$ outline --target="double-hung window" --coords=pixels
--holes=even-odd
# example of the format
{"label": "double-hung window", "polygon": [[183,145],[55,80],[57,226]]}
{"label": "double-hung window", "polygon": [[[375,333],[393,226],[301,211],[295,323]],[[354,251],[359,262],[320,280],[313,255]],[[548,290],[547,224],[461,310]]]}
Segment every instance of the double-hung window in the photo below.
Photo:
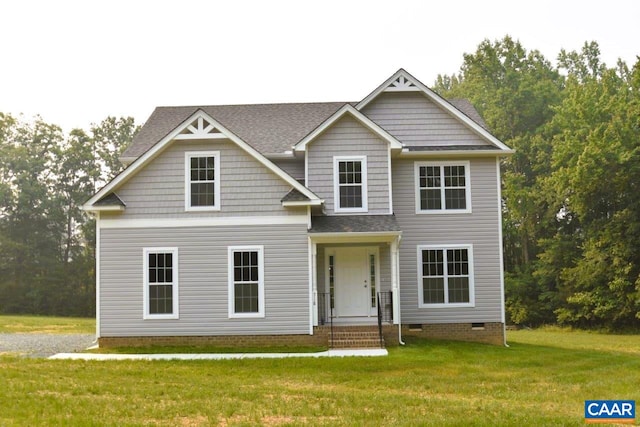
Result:
{"label": "double-hung window", "polygon": [[418,261],[419,307],[448,306],[458,306],[462,307],[474,305],[474,289],[473,266],[472,245],[466,245],[436,246],[424,245],[418,247]]}
{"label": "double-hung window", "polygon": [[250,317],[264,317],[264,268],[263,266],[264,250],[263,246],[233,246],[228,248],[229,303],[229,317],[233,318]]}
{"label": "double-hung window", "polygon": [[334,159],[334,208],[335,212],[368,212],[367,197],[367,167],[366,156],[336,156]]}
{"label": "double-hung window", "polygon": [[174,247],[172,248],[143,248],[144,288],[144,319],[178,319],[178,249]]}
{"label": "double-hung window", "polygon": [[206,151],[202,152],[185,152],[185,208],[187,211],[210,210],[220,210],[220,153],[217,151]]}
{"label": "double-hung window", "polygon": [[470,176],[470,165],[468,161],[460,162],[415,162],[416,193],[416,213],[471,213]]}

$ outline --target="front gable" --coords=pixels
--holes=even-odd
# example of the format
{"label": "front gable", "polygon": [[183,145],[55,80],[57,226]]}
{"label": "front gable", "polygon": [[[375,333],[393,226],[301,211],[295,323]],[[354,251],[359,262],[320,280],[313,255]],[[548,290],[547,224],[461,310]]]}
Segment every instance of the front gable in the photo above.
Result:
{"label": "front gable", "polygon": [[[327,214],[388,214],[392,212],[391,182],[391,144],[350,114],[344,114],[334,121],[305,146],[305,176],[306,186],[325,201],[325,210]],[[357,191],[359,199],[355,205],[341,206],[341,192]],[[357,169],[355,182],[341,182],[341,169],[348,169],[353,166]],[[341,188],[356,185],[356,189]]]}
{"label": "front gable", "polygon": [[[125,219],[144,218],[178,218],[186,222],[190,219],[259,216],[274,217],[296,215],[306,215],[306,209],[287,208],[283,200],[293,187],[228,139],[206,140],[194,139],[174,142],[143,168],[118,187],[117,193],[126,205],[125,210],[117,216]],[[190,179],[192,159],[212,159],[213,185],[210,204],[204,191],[191,192],[191,184],[198,186],[198,182]],[[206,163],[197,171],[207,173]],[[309,203],[308,197],[302,195],[302,203]]]}
{"label": "front gable", "polygon": [[400,69],[360,102],[356,106],[356,108],[402,142],[408,149],[417,146],[453,147],[478,146],[483,145],[498,152],[511,153],[510,149],[490,133],[480,124],[468,116],[448,101],[441,97],[403,69]]}
{"label": "front gable", "polygon": [[[117,190],[120,196],[125,196],[122,189],[132,179],[150,166],[167,151],[182,151],[182,161],[177,163],[181,166],[177,170],[174,158],[170,164],[175,173],[171,178],[166,173],[164,179],[162,171],[167,169],[161,169],[158,179],[162,181],[170,179],[174,182],[179,182],[183,187],[185,184],[185,172],[180,173],[182,178],[176,175],[179,169],[184,168],[186,152],[203,152],[209,150],[215,150],[215,146],[221,144],[229,149],[233,148],[236,153],[233,157],[258,164],[261,170],[267,171],[278,184],[287,188],[277,198],[278,202],[292,187],[307,198],[310,205],[318,205],[323,202],[314,194],[248,144],[227,129],[220,123],[200,109],[192,115],[139,157],[126,169],[93,196],[83,207],[87,211],[107,210],[103,208],[97,209],[96,203]],[[147,191],[155,191],[161,185],[153,180],[145,183],[139,190],[141,198]],[[252,174],[248,174],[243,177],[245,182],[252,180]],[[162,192],[162,187],[157,190]]]}
{"label": "front gable", "polygon": [[345,105],[328,118],[321,124],[293,147],[294,151],[304,152],[309,144],[314,141],[328,129],[332,127],[337,122],[344,117],[350,116],[351,118],[360,123],[360,125],[376,135],[381,139],[387,142],[391,149],[402,149],[403,144],[378,125],[349,104]]}

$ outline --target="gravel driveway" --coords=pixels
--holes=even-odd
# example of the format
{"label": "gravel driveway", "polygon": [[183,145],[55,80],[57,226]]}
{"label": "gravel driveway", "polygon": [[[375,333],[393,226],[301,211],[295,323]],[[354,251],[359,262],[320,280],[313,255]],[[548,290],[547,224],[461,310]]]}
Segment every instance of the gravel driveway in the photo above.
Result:
{"label": "gravel driveway", "polygon": [[48,357],[54,354],[64,352],[68,353],[81,351],[92,345],[95,340],[95,334],[51,334],[29,333],[0,333],[0,353],[18,353],[28,357]]}

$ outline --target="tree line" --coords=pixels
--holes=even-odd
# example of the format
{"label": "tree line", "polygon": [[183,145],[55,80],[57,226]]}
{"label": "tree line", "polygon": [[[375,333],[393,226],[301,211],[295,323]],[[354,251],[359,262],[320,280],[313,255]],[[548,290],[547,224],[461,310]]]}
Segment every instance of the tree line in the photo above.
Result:
{"label": "tree line", "polygon": [[585,43],[580,51],[560,51],[555,67],[538,50],[528,51],[518,42],[508,36],[494,42],[484,40],[473,54],[465,54],[459,74],[438,76],[434,89],[444,97],[466,97],[473,103],[496,136],[517,151],[502,163],[503,193],[503,215],[506,303],[508,322],[527,325],[554,323],[583,327],[636,328],[640,325],[640,57],[631,68],[621,60],[613,67],[608,67],[601,60],[597,42]]}
{"label": "tree line", "polygon": [[[640,317],[640,78],[640,59],[631,68],[621,60],[612,68],[601,62],[598,43],[586,43],[580,51],[560,52],[555,66],[537,50],[528,51],[508,35],[501,40],[481,42],[474,53],[464,55],[459,73],[438,76],[433,88],[445,98],[466,98],[474,104],[493,134],[517,151],[502,161],[504,253],[507,322],[533,326],[552,322],[582,327],[638,328]],[[0,312],[75,315],[95,315],[95,222],[79,208],[94,192],[123,168],[117,158],[139,128],[132,118],[108,118],[87,130],[75,129],[65,136],[57,126],[41,121],[25,122],[0,112]]]}
{"label": "tree line", "polygon": [[0,313],[22,313],[75,316],[95,316],[95,220],[80,208],[96,190],[122,169],[118,156],[138,129],[133,118],[119,118],[109,117],[88,130],[74,129],[66,136],[58,126],[44,122],[40,117],[30,121],[20,120],[8,114],[0,114]]}

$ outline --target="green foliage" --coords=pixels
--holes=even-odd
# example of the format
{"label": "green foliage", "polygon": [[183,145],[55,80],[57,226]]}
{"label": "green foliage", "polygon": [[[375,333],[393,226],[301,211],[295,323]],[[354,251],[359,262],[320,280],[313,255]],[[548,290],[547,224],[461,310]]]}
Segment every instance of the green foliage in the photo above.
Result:
{"label": "green foliage", "polygon": [[81,209],[81,205],[94,193],[98,185],[113,176],[121,169],[116,157],[137,131],[132,118],[120,119],[108,118],[99,125],[92,126],[90,135],[80,129],[74,129],[66,137],[58,126],[48,124],[37,118],[32,122],[22,122],[6,114],[0,114],[0,189],[0,313],[30,313],[87,316],[95,312],[95,277],[94,266],[95,242],[94,221]]}
{"label": "green foliage", "polygon": [[640,192],[640,61],[631,70],[621,61],[612,69],[601,62],[598,43],[586,43],[580,52],[560,51],[557,70],[537,51],[528,52],[508,36],[497,42],[483,41],[474,54],[466,54],[460,74],[437,79],[436,86],[446,97],[457,96],[469,98],[483,115],[491,130],[517,152],[503,163],[503,219],[506,278],[506,308],[512,322],[533,325],[553,322],[588,327],[626,328],[639,326],[640,307]]}

